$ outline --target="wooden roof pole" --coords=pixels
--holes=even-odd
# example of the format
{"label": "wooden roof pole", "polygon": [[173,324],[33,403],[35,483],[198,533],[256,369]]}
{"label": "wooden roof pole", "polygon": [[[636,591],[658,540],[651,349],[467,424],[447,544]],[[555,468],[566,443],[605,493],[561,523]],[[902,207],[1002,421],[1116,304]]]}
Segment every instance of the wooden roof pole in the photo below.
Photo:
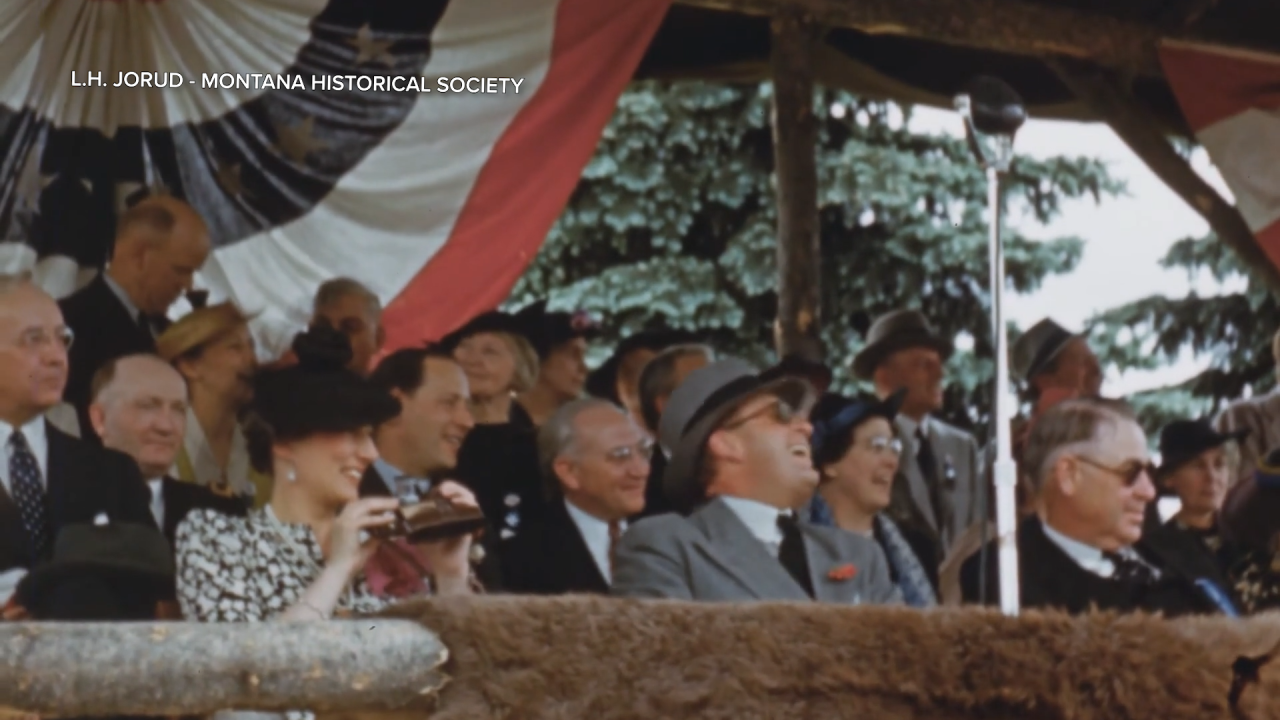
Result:
{"label": "wooden roof pole", "polygon": [[1250,269],[1261,277],[1274,292],[1280,292],[1280,273],[1258,244],[1255,237],[1236,208],[1200,177],[1190,165],[1158,130],[1158,122],[1124,87],[1115,75],[1072,61],[1059,59],[1049,61],[1050,65],[1077,97],[1091,106],[1147,166],[1206,220],[1219,238],[1233,249]]}
{"label": "wooden roof pole", "polygon": [[814,51],[821,38],[818,26],[796,7],[788,6],[775,15],[771,24],[771,64],[773,84],[773,145],[775,162],[778,230],[777,246],[778,306],[774,329],[776,347],[779,357],[794,352],[814,360],[822,359],[822,348],[818,333],[820,314],[820,256],[816,158],[817,146],[817,120],[813,113],[814,73]]}

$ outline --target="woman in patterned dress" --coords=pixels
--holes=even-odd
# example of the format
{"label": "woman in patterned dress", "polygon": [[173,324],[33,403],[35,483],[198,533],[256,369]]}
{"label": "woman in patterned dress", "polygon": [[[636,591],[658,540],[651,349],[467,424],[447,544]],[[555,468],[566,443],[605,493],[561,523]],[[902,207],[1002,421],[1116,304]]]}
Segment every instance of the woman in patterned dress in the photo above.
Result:
{"label": "woman in patterned dress", "polygon": [[[225,622],[323,620],[342,612],[366,613],[380,610],[385,603],[370,593],[360,572],[379,544],[366,530],[390,522],[399,501],[392,498],[358,498],[358,486],[365,470],[379,456],[371,438],[373,427],[399,414],[399,402],[344,367],[352,355],[347,337],[327,326],[317,326],[295,338],[296,366],[260,373],[255,382],[253,410],[245,427],[254,468],[273,476],[271,502],[240,519],[205,510],[192,512],[179,526],[176,537],[177,587],[183,614],[188,619]],[[433,573],[431,586],[438,595],[470,593],[469,536],[421,546]],[[442,483],[441,494],[459,504],[476,505],[472,495],[457,483]]]}

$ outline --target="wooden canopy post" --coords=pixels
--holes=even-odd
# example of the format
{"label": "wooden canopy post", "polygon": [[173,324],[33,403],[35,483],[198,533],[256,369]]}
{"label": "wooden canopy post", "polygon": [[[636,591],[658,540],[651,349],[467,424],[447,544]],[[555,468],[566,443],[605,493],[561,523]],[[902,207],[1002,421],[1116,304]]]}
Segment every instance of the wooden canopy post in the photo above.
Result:
{"label": "wooden canopy post", "polygon": [[1113,74],[1071,60],[1052,60],[1049,64],[1077,97],[1091,106],[1148,167],[1207,221],[1217,236],[1237,253],[1249,269],[1259,274],[1274,292],[1280,292],[1280,273],[1264,252],[1238,210],[1195,172],[1190,165],[1158,130],[1158,123],[1147,109],[1133,97]]}
{"label": "wooden canopy post", "polygon": [[778,306],[775,324],[775,344],[779,357],[795,352],[815,361],[822,358],[822,346],[818,335],[820,312],[820,255],[816,166],[817,120],[813,113],[814,71],[814,48],[821,41],[817,25],[793,6],[782,7],[772,20],[773,142],[775,162],[778,226],[777,251],[778,281]]}

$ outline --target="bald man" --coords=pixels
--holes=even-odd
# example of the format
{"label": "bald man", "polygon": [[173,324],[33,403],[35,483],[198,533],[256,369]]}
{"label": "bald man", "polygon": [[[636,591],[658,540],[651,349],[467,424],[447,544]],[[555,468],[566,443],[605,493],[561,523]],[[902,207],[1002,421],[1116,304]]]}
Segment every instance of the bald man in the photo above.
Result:
{"label": "bald man", "polygon": [[97,443],[87,415],[91,378],[105,362],[131,354],[155,352],[154,338],[170,324],[164,315],[175,300],[192,285],[194,275],[203,265],[212,247],[205,223],[194,209],[174,197],[156,196],[139,202],[120,216],[110,263],[88,286],[60,302],[63,317],[77,338],[70,352],[70,373],[64,399],[76,409],[82,436]]}
{"label": "bald man", "polygon": [[139,354],[108,361],[94,376],[92,384],[92,400],[88,413],[93,430],[101,439],[105,447],[125,453],[134,459],[149,487],[152,515],[172,545],[178,523],[194,508],[210,508],[228,515],[241,516],[246,515],[247,505],[235,498],[218,496],[203,486],[177,481],[170,476],[170,471],[183,444],[187,418],[188,390],[185,380],[171,365],[154,355]]}
{"label": "bald man", "polygon": [[68,524],[92,523],[100,514],[113,522],[155,524],[148,510],[147,492],[137,467],[127,456],[73,438],[49,424],[42,415],[62,397],[67,374],[67,349],[72,337],[54,300],[25,276],[0,276],[0,605],[10,598],[13,578],[49,558],[59,531]]}

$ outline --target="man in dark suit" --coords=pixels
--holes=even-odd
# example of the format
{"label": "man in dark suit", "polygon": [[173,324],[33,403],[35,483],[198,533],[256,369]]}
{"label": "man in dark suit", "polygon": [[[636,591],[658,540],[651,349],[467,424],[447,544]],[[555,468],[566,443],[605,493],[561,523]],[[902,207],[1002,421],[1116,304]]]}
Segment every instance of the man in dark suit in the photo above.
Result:
{"label": "man in dark suit", "polygon": [[148,486],[151,514],[172,546],[178,525],[192,509],[209,508],[232,516],[245,516],[249,507],[238,498],[220,496],[197,484],[175,480],[169,473],[184,440],[187,415],[188,391],[184,378],[170,365],[155,355],[132,355],[108,361],[94,376],[89,417],[94,431],[102,440],[104,446],[127,454],[135,460]]}
{"label": "man in dark suit", "polygon": [[529,594],[608,593],[611,582],[614,548],[627,526],[627,519],[643,510],[652,443],[624,410],[605,399],[592,398],[570,402],[557,410],[539,431],[539,458],[550,499],[547,514],[521,529],[519,534],[503,542],[499,550],[506,591]]}
{"label": "man in dark suit", "polygon": [[96,370],[109,360],[131,354],[155,352],[155,339],[167,326],[166,311],[183,292],[191,287],[194,274],[202,267],[210,251],[209,234],[202,219],[189,205],[170,196],[149,197],[123,213],[119,221],[110,265],[88,285],[60,302],[62,316],[77,338],[70,352],[70,370],[64,399],[76,409],[82,437],[96,443],[100,441],[89,429],[88,410],[91,380]]}
{"label": "man in dark suit", "polygon": [[[1144,532],[1148,506],[1157,497],[1145,435],[1129,409],[1117,401],[1072,398],[1049,409],[1038,419],[1027,439],[1023,460],[1038,513],[1022,521],[1017,532],[1021,605],[1030,608],[1054,608],[1075,614],[1096,607],[1103,610],[1162,612],[1166,615],[1236,613],[1236,609],[1220,571],[1202,550],[1181,544],[1163,532]],[[974,602],[979,596],[979,556],[974,556],[960,570],[964,600]],[[989,570],[986,596],[991,603],[999,599],[999,574]],[[988,547],[989,564],[996,565],[997,550]]]}
{"label": "man in dark suit", "polygon": [[[148,509],[148,494],[135,463],[128,456],[80,441],[56,429],[44,419],[43,413],[62,399],[68,371],[68,348],[73,339],[54,300],[26,277],[0,277],[0,444],[5,462],[0,462],[0,573],[10,580],[49,557],[55,538],[63,526],[100,520],[156,525]],[[9,600],[12,587],[0,588],[0,600]],[[6,615],[22,614],[12,609]]]}

